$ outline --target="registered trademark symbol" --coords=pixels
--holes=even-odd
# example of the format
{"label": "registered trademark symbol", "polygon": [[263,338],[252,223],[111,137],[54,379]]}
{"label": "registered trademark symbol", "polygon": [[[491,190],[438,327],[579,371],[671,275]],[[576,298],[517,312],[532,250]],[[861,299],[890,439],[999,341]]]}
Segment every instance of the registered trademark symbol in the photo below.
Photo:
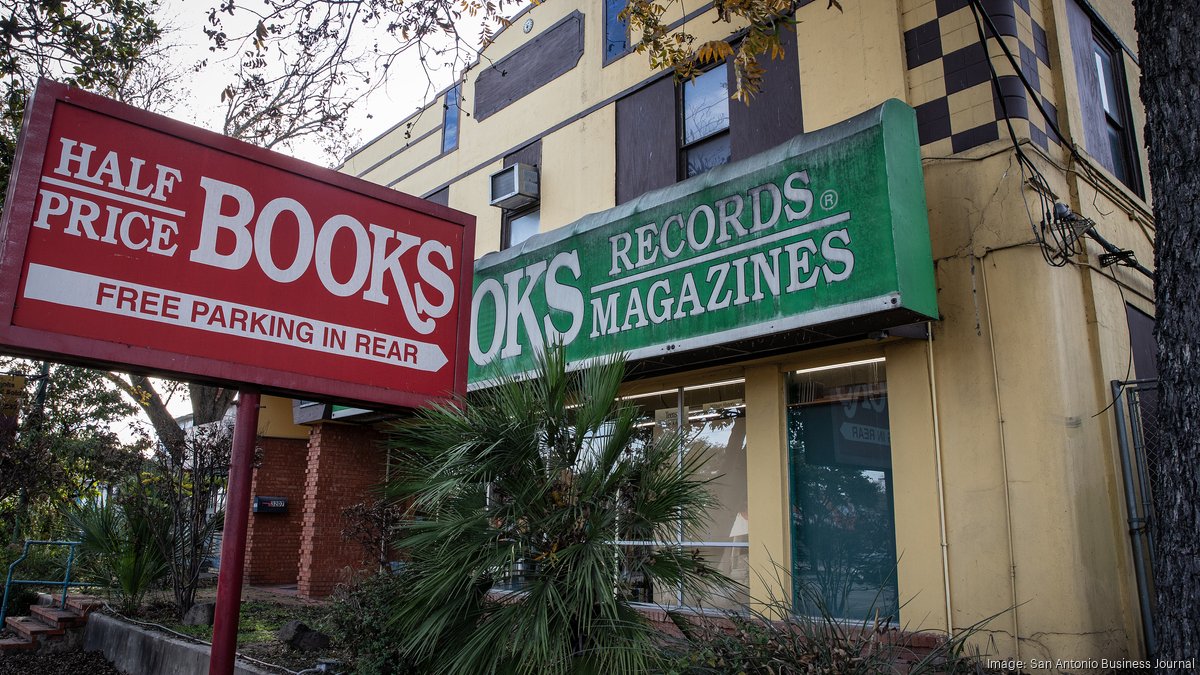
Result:
{"label": "registered trademark symbol", "polygon": [[838,204],[838,194],[833,190],[827,190],[820,195],[820,202],[822,207],[827,210],[833,209]]}

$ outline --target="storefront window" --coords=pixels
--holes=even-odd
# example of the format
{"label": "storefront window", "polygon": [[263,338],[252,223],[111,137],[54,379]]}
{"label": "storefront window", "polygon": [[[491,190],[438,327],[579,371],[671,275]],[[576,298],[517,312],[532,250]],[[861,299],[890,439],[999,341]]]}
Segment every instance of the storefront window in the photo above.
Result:
{"label": "storefront window", "polygon": [[[686,594],[680,587],[653,588],[643,579],[625,579],[632,600],[671,606],[680,605],[708,608],[735,608],[747,603],[746,586],[749,582],[746,466],[744,381],[739,379],[700,386],[677,388],[629,397],[626,401],[639,407],[643,413],[644,427],[652,434],[668,433],[685,424],[684,440],[679,455],[681,463],[699,453],[706,459],[699,478],[710,480],[709,487],[717,502],[704,528],[697,532],[679,532],[678,540],[685,549],[702,558],[739,584],[733,591],[716,591],[690,588]],[[653,549],[653,542],[621,540],[622,555],[645,556]]]}
{"label": "storefront window", "polygon": [[789,452],[793,584],[795,611],[799,614],[857,620],[872,618],[895,621],[898,615],[895,533],[888,408],[884,361],[880,359],[828,368],[796,371],[788,376],[787,432]]}

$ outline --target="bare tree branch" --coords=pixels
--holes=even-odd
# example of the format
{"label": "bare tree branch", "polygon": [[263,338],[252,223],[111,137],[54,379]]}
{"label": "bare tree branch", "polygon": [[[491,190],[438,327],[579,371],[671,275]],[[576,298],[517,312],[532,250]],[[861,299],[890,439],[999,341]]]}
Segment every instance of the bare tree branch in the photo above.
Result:
{"label": "bare tree branch", "polygon": [[105,379],[112,383],[138,405],[149,419],[162,444],[168,448],[181,448],[185,441],[185,434],[167,408],[156,388],[148,377],[137,375],[124,375],[109,372],[104,374]]}

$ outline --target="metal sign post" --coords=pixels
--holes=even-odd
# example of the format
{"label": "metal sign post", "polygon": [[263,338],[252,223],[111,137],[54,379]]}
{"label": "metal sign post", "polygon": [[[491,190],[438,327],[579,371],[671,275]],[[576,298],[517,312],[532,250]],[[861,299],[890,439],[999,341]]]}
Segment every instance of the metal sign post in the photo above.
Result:
{"label": "metal sign post", "polygon": [[260,395],[257,391],[242,389],[239,396],[227,485],[225,519],[223,534],[209,673],[213,675],[233,675],[235,661],[249,512],[254,450],[257,435]]}

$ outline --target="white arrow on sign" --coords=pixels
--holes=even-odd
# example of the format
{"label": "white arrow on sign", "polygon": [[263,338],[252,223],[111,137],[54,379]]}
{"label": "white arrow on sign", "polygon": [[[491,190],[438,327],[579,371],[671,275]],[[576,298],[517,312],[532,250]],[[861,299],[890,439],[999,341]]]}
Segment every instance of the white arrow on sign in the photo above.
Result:
{"label": "white arrow on sign", "polygon": [[[430,372],[437,372],[449,362],[439,345],[282,312],[43,265],[30,264],[24,292],[25,298],[244,338]],[[148,311],[148,304],[137,299],[154,297],[153,311]],[[285,335],[278,327],[284,325],[290,327]]]}

